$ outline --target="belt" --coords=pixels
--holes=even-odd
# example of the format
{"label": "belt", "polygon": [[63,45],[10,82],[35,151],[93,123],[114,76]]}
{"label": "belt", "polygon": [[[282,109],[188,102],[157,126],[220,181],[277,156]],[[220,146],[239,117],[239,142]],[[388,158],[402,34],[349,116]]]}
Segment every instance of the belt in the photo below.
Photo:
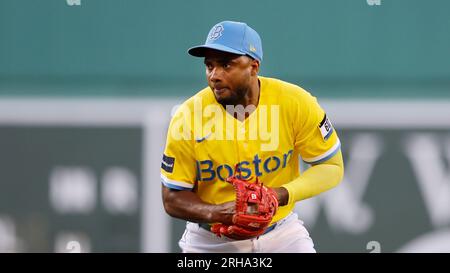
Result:
{"label": "belt", "polygon": [[[211,229],[211,225],[207,223],[198,223],[199,227],[204,229],[210,232],[211,232],[210,227]],[[277,223],[270,225],[264,232],[263,235],[266,234],[271,231],[276,227]]]}

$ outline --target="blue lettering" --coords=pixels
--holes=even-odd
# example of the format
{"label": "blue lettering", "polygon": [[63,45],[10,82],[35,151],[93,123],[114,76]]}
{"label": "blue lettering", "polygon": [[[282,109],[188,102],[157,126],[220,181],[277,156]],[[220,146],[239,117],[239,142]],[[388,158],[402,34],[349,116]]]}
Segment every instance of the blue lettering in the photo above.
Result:
{"label": "blue lettering", "polygon": [[247,173],[240,178],[244,179],[248,179],[251,175],[251,170],[250,168],[246,168],[242,167],[244,164],[248,166],[251,163],[247,161],[243,161],[238,164],[238,174],[239,172],[242,173],[244,172]]}
{"label": "blue lettering", "polygon": [[[201,173],[200,174],[201,181],[210,181],[214,179],[215,177],[215,172],[212,167],[213,167],[213,162],[210,160],[203,160],[205,161],[200,161],[199,165],[205,165],[206,163],[207,167],[205,168],[199,167]],[[203,173],[209,173],[210,175],[209,177],[203,178]]]}
{"label": "blue lettering", "polygon": [[[264,171],[265,169],[266,173],[269,173],[275,171],[280,167],[280,159],[278,157],[274,156],[272,156],[265,160],[264,165]],[[269,169],[268,164],[269,166],[269,162],[273,159],[275,162],[276,160],[276,166],[271,169]]]}
{"label": "blue lettering", "polygon": [[255,168],[255,175],[258,176],[262,176],[262,174],[259,170],[259,163],[261,163],[261,161],[258,156],[258,155],[257,153],[254,157],[253,164],[254,162]]}
{"label": "blue lettering", "polygon": [[[287,163],[290,159],[292,156],[293,150],[289,150],[286,154],[283,155],[283,164],[282,168],[285,168]],[[287,159],[289,156],[289,160]]]}
{"label": "blue lettering", "polygon": [[[289,150],[287,153],[283,154],[283,158],[275,156],[272,156],[264,160],[264,162],[260,159],[258,154],[256,154],[251,162],[247,161],[242,161],[237,164],[237,176],[245,179],[249,179],[253,174],[253,170],[250,165],[253,163],[254,167],[254,175],[258,177],[263,175],[263,170],[265,174],[277,171],[280,167],[284,169],[292,158],[293,154],[293,150]],[[217,171],[217,176],[220,180],[225,181],[226,179],[234,174],[234,170],[230,165],[224,164],[217,167],[216,171],[214,167],[213,161],[209,160],[204,160],[202,161],[197,161],[197,181],[211,181],[216,179],[216,173]],[[226,169],[225,174],[223,169]]]}
{"label": "blue lettering", "polygon": [[[229,165],[223,164],[225,165],[220,165],[217,169],[217,174],[220,180],[225,181],[225,179],[233,175],[233,171],[231,167]],[[228,170],[228,175],[224,178],[223,176],[222,178],[221,172],[224,167]]]}

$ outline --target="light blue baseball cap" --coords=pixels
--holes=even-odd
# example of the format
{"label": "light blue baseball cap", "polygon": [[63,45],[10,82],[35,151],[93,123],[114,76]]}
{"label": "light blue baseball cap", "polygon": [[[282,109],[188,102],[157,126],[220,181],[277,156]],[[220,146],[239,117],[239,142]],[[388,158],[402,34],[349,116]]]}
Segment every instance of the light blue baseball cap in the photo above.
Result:
{"label": "light blue baseball cap", "polygon": [[206,49],[212,49],[242,55],[248,55],[261,62],[263,57],[261,38],[257,32],[246,24],[246,23],[230,21],[223,21],[212,27],[208,34],[205,44],[193,47],[188,49],[188,53],[193,56],[200,57],[204,57]]}

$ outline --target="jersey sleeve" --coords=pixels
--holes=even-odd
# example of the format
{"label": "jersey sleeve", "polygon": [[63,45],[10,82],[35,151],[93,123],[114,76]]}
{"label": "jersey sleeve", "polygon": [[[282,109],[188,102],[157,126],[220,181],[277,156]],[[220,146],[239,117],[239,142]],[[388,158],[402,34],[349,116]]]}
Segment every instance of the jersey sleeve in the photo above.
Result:
{"label": "jersey sleeve", "polygon": [[316,98],[306,91],[305,90],[301,97],[296,114],[296,127],[297,129],[295,141],[295,149],[301,156],[304,162],[311,164],[317,164],[327,160],[337,153],[340,148],[340,141],[335,130],[332,125],[330,119],[318,103]]}
{"label": "jersey sleeve", "polygon": [[173,117],[168,128],[166,144],[161,164],[161,181],[166,187],[179,190],[192,190],[195,184],[197,174],[195,157],[192,140],[191,126],[189,121],[190,113],[186,108],[180,107]]}

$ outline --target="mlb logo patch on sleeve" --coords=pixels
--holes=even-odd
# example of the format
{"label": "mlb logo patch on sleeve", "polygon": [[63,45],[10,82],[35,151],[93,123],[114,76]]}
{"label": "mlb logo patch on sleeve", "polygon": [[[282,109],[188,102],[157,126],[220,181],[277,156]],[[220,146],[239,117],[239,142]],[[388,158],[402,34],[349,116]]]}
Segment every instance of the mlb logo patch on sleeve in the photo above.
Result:
{"label": "mlb logo patch on sleeve", "polygon": [[173,171],[174,164],[175,158],[173,157],[166,156],[164,153],[163,156],[161,167],[164,170],[169,173],[172,173]]}
{"label": "mlb logo patch on sleeve", "polygon": [[330,137],[333,131],[333,128],[331,123],[326,114],[325,113],[324,117],[319,126],[320,131],[323,139],[326,140]]}

